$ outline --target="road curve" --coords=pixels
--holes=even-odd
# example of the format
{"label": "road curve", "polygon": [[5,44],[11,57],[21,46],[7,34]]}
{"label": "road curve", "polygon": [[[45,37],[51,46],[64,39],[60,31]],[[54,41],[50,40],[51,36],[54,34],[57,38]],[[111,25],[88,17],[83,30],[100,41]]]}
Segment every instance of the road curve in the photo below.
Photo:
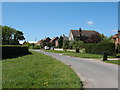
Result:
{"label": "road curve", "polygon": [[84,86],[84,88],[118,88],[118,68],[119,66],[117,65],[106,63],[96,60],[88,59],[79,58],[67,56],[60,54],[47,52],[39,50],[31,50],[34,51],[39,52],[44,54],[47,55],[51,56],[64,63],[68,65],[71,65],[71,68],[75,71],[82,81]]}

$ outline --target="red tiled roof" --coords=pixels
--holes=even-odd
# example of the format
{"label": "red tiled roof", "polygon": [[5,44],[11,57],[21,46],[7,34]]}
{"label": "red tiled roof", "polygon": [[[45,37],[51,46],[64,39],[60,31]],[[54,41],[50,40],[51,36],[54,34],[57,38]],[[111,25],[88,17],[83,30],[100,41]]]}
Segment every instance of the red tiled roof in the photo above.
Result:
{"label": "red tiled roof", "polygon": [[[81,30],[82,36],[90,36],[94,34],[98,34],[101,35],[99,33],[93,30]],[[78,30],[71,30],[72,33],[74,37],[76,37],[80,35],[80,31]]]}
{"label": "red tiled roof", "polygon": [[49,41],[52,42],[57,39],[58,39],[58,37],[55,37]]}

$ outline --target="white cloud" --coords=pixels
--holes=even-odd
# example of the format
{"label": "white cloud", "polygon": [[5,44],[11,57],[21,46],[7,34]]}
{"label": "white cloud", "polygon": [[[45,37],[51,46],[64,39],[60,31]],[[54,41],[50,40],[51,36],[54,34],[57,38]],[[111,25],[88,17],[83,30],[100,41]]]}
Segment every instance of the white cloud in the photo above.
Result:
{"label": "white cloud", "polygon": [[112,30],[112,32],[117,32],[119,30]]}
{"label": "white cloud", "polygon": [[87,21],[87,23],[90,27],[91,26],[94,24],[94,21]]}

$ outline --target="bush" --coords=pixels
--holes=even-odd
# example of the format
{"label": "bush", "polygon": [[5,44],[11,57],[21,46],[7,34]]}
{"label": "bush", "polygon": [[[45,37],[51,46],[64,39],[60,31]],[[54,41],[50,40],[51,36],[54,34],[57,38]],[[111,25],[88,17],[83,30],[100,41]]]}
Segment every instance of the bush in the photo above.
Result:
{"label": "bush", "polygon": [[38,46],[34,46],[33,49],[40,49],[42,47]]}
{"label": "bush", "polygon": [[102,43],[89,44],[86,45],[85,50],[87,53],[100,54],[107,53],[109,55],[115,55],[115,44],[111,42],[100,42]]}
{"label": "bush", "polygon": [[27,46],[13,45],[2,45],[4,46],[0,46],[1,49],[2,47],[2,59],[6,58],[10,58],[22,55],[28,54],[29,53],[28,48]]}

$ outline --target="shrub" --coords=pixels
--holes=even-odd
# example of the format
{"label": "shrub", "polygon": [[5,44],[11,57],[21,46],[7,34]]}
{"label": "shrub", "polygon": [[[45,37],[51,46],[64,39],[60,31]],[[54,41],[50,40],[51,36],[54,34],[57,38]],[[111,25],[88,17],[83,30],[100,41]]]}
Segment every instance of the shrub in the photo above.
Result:
{"label": "shrub", "polygon": [[13,45],[2,45],[4,46],[0,46],[1,49],[2,47],[2,59],[6,58],[10,58],[22,55],[28,54],[29,53],[28,48],[27,46]]}
{"label": "shrub", "polygon": [[87,44],[85,48],[85,50],[87,53],[100,54],[107,53],[109,55],[115,55],[115,44],[111,42],[101,42],[101,43]]}
{"label": "shrub", "polygon": [[38,46],[34,46],[33,49],[40,49],[42,47]]}

